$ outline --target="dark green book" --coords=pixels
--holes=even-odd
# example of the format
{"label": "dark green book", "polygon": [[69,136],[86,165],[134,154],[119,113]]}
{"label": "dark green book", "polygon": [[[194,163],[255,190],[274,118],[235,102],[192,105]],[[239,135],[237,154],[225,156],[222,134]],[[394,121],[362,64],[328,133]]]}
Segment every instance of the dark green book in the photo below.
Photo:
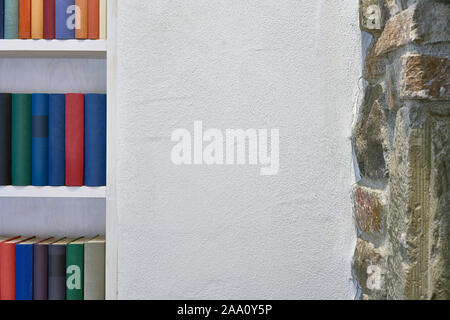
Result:
{"label": "dark green book", "polygon": [[80,238],[67,244],[66,249],[66,300],[84,300],[84,244],[87,240],[84,238]]}
{"label": "dark green book", "polygon": [[32,153],[32,98],[31,94],[12,94],[12,143],[11,147],[12,161],[12,185],[17,186],[26,186],[31,185]]}

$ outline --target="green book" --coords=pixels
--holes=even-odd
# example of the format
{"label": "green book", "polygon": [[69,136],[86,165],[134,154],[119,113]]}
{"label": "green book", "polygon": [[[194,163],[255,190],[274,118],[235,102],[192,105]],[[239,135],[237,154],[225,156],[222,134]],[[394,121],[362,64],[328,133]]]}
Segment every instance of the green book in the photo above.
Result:
{"label": "green book", "polygon": [[12,161],[12,185],[17,186],[26,186],[31,185],[32,153],[32,98],[31,94],[12,94],[12,141],[11,145]]}
{"label": "green book", "polygon": [[4,3],[4,39],[19,39],[19,0],[5,0]]}
{"label": "green book", "polygon": [[84,244],[87,240],[84,238],[80,238],[67,244],[66,249],[66,300],[84,300]]}

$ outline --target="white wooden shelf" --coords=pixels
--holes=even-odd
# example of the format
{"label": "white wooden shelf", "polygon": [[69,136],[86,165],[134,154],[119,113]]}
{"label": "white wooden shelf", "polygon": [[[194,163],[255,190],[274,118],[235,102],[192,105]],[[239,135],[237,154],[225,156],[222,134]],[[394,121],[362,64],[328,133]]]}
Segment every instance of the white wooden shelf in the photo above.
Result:
{"label": "white wooden shelf", "polygon": [[55,57],[62,58],[106,58],[107,46],[107,40],[56,40],[8,39],[2,39],[0,42],[0,57],[7,58],[22,57],[39,58],[51,58]]}
{"label": "white wooden shelf", "polygon": [[106,187],[41,187],[29,186],[23,187],[9,186],[4,187],[0,187],[0,198],[24,198],[22,197],[31,198],[106,198]]}

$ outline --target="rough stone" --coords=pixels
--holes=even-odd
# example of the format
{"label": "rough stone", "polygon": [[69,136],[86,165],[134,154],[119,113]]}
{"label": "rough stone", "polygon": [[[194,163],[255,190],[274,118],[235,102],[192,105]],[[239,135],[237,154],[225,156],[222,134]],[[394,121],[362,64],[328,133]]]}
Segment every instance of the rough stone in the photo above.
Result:
{"label": "rough stone", "polygon": [[421,3],[415,4],[399,13],[388,20],[380,37],[376,45],[375,52],[376,57],[393,51],[410,42],[425,44],[444,42],[450,41],[450,33],[448,32],[450,25],[449,19],[450,15],[450,5],[442,3],[432,2],[419,2]]}
{"label": "rough stone", "polygon": [[402,57],[401,61],[402,69],[399,81],[399,96],[403,99],[416,99],[439,100],[450,100],[450,59],[425,55],[413,54],[409,54]]}
{"label": "rough stone", "polygon": [[380,191],[358,185],[355,185],[353,189],[354,212],[356,221],[361,231],[370,235],[376,235],[382,232],[384,223],[385,205],[382,192]]}
{"label": "rough stone", "polygon": [[381,32],[381,19],[380,10],[378,4],[378,0],[360,0],[359,4],[360,14],[360,25],[361,29],[370,33],[377,33]]}
{"label": "rough stone", "polygon": [[383,76],[386,70],[386,62],[383,56],[375,56],[375,49],[376,41],[372,41],[368,48],[366,52],[364,64],[365,64],[364,68],[363,73],[364,78],[368,81],[375,82],[382,76]]}

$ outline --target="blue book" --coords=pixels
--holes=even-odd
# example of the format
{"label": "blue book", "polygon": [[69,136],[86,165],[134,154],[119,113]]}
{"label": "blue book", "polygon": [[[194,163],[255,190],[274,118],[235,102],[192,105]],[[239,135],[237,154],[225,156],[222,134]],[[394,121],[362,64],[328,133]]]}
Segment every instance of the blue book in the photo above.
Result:
{"label": "blue book", "polygon": [[75,0],[56,0],[55,3],[55,39],[75,39]]}
{"label": "blue book", "polygon": [[51,94],[49,97],[49,150],[48,173],[48,184],[51,186],[65,186],[65,94]]}
{"label": "blue book", "polygon": [[19,0],[4,0],[4,39],[18,39],[19,33]]}
{"label": "blue book", "polygon": [[3,39],[4,37],[4,0],[0,0],[0,39]]}
{"label": "blue book", "polygon": [[15,245],[15,300],[33,300],[33,245],[37,240],[29,240]]}
{"label": "blue book", "polygon": [[48,128],[49,116],[49,94],[32,94],[32,186],[48,186],[48,165],[49,143],[49,132]]}
{"label": "blue book", "polygon": [[85,186],[106,186],[106,108],[106,94],[85,94],[85,162],[84,166],[85,170],[84,175]]}

